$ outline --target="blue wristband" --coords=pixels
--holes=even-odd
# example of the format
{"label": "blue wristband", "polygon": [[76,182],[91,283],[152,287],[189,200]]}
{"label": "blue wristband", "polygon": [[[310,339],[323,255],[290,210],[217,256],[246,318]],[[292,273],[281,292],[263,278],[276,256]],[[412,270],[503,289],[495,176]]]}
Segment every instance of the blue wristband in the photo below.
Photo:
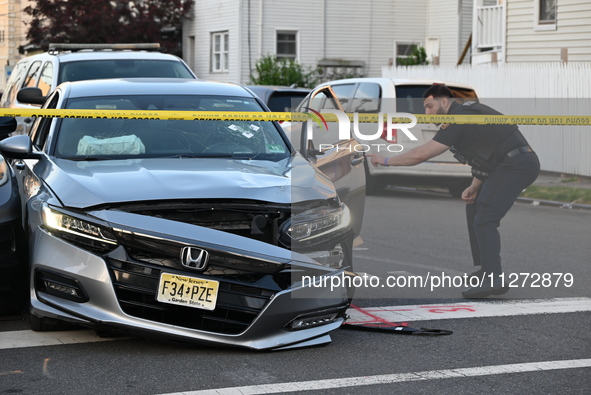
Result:
{"label": "blue wristband", "polygon": [[391,166],[388,164],[388,158],[385,158],[384,161],[383,166],[387,167]]}

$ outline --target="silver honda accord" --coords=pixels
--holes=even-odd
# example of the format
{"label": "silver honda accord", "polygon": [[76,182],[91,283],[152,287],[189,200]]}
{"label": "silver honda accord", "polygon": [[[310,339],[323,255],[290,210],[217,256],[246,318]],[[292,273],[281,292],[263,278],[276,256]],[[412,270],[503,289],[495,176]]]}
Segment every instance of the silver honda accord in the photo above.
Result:
{"label": "silver honda accord", "polygon": [[[239,85],[192,80],[130,79],[63,83],[45,102],[43,109],[74,109],[107,110],[108,118],[36,118],[29,136],[14,136],[0,142],[0,151],[11,160],[20,188],[25,232],[28,236],[32,330],[60,329],[65,322],[133,334],[261,349],[282,349],[329,343],[329,333],[343,324],[352,294],[350,284],[353,240],[358,235],[351,218],[357,215],[346,203],[348,198],[337,191],[332,180],[296,151],[276,122],[253,120],[210,120],[198,112],[211,111],[225,113],[269,111],[251,91]],[[159,111],[188,112],[195,115],[193,120],[159,118]],[[121,110],[145,111],[139,120],[116,115]],[[42,94],[34,87],[18,93],[20,101]],[[364,184],[342,189],[347,193],[363,195]]]}

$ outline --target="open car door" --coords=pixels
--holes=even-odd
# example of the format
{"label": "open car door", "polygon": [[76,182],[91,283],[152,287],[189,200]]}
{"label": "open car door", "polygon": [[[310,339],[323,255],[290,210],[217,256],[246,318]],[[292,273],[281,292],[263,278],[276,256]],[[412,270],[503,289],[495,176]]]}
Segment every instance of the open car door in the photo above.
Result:
{"label": "open car door", "polygon": [[326,110],[333,110],[344,111],[338,99],[333,91],[328,85],[312,91],[300,104],[297,108],[296,112],[307,112],[311,114],[311,120],[300,124],[295,123],[291,124],[291,137],[292,143],[301,154],[313,164],[333,182],[339,197],[349,208],[351,212],[353,227],[356,237],[360,235],[363,218],[365,199],[365,179],[363,146],[349,134],[349,138],[340,140],[338,122],[324,122],[322,112]]}

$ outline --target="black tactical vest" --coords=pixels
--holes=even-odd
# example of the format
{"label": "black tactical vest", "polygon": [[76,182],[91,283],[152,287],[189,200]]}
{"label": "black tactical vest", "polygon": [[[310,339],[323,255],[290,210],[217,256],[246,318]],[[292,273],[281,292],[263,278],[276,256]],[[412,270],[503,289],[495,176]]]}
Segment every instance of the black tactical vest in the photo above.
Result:
{"label": "black tactical vest", "polygon": [[[527,141],[523,136],[516,125],[471,125],[462,125],[463,133],[463,138],[454,145],[451,150],[459,161],[468,164],[478,171],[485,173],[489,173],[503,160],[506,153],[518,147],[527,145]],[[501,115],[501,113],[487,106],[477,102],[472,101],[459,105],[454,105],[450,110],[449,114],[468,115],[480,114]]]}

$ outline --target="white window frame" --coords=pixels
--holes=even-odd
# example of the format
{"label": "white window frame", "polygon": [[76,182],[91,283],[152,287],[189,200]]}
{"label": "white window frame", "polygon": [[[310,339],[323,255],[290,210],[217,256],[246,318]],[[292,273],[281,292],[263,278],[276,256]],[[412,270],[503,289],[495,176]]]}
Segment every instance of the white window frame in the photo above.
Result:
{"label": "white window frame", "polygon": [[[210,67],[212,73],[225,73],[229,72],[229,31],[221,31],[217,32],[211,32],[211,63]],[[216,45],[216,39],[219,39],[219,49]]]}
{"label": "white window frame", "polygon": [[[545,31],[556,30],[557,26],[556,22],[558,17],[558,9],[556,9],[556,13],[554,22],[550,21],[544,21],[540,20],[541,2],[547,0],[534,0],[534,31]],[[557,4],[559,1],[555,0]],[[558,8],[557,5],[556,3],[556,8]]]}
{"label": "white window frame", "polygon": [[[294,29],[282,29],[280,30],[276,30],[275,33],[275,54],[277,58],[283,58],[292,59],[297,62],[299,58],[299,31]],[[285,56],[281,54],[277,53],[278,39],[278,35],[281,34],[294,34],[295,36],[295,53],[293,58],[289,56]]]}

